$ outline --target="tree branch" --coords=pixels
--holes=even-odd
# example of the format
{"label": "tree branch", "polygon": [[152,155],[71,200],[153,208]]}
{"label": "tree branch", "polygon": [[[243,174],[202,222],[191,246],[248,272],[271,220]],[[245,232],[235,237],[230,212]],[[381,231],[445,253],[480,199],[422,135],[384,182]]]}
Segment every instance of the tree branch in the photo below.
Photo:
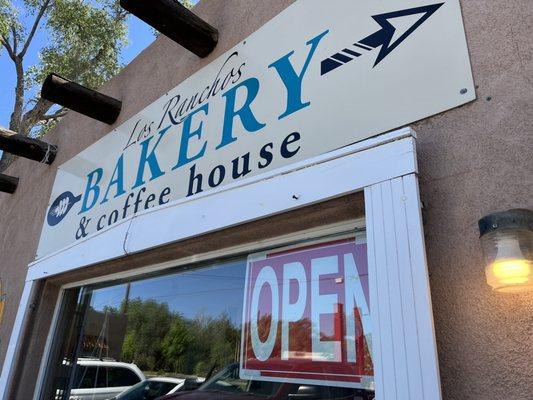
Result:
{"label": "tree branch", "polygon": [[38,13],[31,30],[25,43],[22,50],[19,55],[22,59],[24,56],[28,49],[34,36],[40,22],[49,5],[51,1],[52,0],[45,0]]}
{"label": "tree branch", "polygon": [[24,68],[22,60],[23,59],[16,55],[13,59],[15,65],[16,73],[15,100],[13,109],[13,113],[11,115],[10,124],[9,126],[11,130],[18,131],[20,127],[20,123],[22,118],[23,112],[23,106],[25,93],[24,82]]}
{"label": "tree branch", "polygon": [[27,136],[30,132],[33,127],[40,121],[41,121],[48,111],[53,105],[53,103],[49,101],[42,98],[39,98],[34,107],[23,115],[19,130],[18,131],[21,135]]}
{"label": "tree branch", "polygon": [[39,122],[47,122],[47,121],[63,117],[64,116],[67,114],[68,110],[64,108],[61,108],[56,112],[52,114],[46,115],[44,115],[41,117]]}
{"label": "tree branch", "polygon": [[16,57],[16,55],[13,50],[11,46],[6,38],[2,36],[0,39],[1,44],[5,47],[10,57],[10,58],[14,60]]}
{"label": "tree branch", "polygon": [[17,53],[17,49],[18,45],[16,28],[15,28],[14,24],[11,24],[11,29],[13,37],[13,53],[15,54]]}

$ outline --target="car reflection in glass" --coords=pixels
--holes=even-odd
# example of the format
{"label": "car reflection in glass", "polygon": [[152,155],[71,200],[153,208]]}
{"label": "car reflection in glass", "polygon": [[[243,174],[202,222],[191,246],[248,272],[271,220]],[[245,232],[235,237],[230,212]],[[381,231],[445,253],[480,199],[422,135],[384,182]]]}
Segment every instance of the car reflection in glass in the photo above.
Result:
{"label": "car reflection in glass", "polygon": [[162,397],[156,400],[213,400],[217,399],[222,400],[235,400],[255,398],[266,400],[286,400],[290,399],[313,400],[374,400],[374,394],[363,390],[355,389],[333,387],[305,385],[284,383],[243,380],[239,378],[239,364],[232,364],[208,380],[197,390],[171,394]]}
{"label": "car reflection in glass", "polygon": [[194,379],[190,378],[185,379],[183,378],[161,377],[154,377],[138,383],[122,393],[109,400],[154,400],[168,394],[172,394],[186,390],[192,390],[198,388],[203,382],[203,378]]}

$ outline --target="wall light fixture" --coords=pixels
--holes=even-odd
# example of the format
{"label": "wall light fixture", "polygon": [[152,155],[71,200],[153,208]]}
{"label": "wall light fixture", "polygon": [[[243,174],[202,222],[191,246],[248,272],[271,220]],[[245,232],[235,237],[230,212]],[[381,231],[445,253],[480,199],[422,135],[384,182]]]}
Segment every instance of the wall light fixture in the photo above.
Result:
{"label": "wall light fixture", "polygon": [[499,212],[486,216],[479,221],[480,238],[486,262],[486,276],[488,284],[495,290],[501,292],[514,292],[533,291],[533,211],[524,209],[514,209],[503,212]]}

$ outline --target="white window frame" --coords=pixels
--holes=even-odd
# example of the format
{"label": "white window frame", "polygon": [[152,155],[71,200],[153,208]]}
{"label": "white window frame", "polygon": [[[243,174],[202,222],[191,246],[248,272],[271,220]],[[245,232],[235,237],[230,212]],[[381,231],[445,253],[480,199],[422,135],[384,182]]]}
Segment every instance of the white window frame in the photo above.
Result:
{"label": "white window frame", "polygon": [[[141,213],[99,233],[30,264],[24,288],[0,378],[0,399],[5,400],[20,347],[32,291],[40,280],[189,238],[256,220],[364,190],[370,289],[370,305],[373,330],[373,357],[377,400],[438,400],[442,399],[421,213],[416,155],[416,134],[409,128],[404,128],[307,160],[200,195],[192,199],[183,199],[159,208]],[[176,261],[131,271],[135,275],[176,266]],[[238,247],[200,256],[205,259],[238,252]],[[47,355],[44,353],[36,393],[40,390]],[[56,319],[55,316],[48,338],[47,350],[52,339]],[[97,278],[112,280],[113,276]],[[280,237],[279,244],[288,240]],[[325,227],[334,230],[339,227]],[[91,283],[87,281],[75,285]]]}

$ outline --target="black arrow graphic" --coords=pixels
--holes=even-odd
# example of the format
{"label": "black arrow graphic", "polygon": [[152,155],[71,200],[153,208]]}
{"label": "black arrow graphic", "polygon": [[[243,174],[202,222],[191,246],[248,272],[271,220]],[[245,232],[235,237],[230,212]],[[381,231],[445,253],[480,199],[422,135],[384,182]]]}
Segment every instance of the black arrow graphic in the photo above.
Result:
{"label": "black arrow graphic", "polygon": [[[424,6],[371,16],[381,26],[380,30],[364,38],[353,44],[358,51],[348,48],[346,48],[321,62],[321,75],[324,75],[362,55],[360,50],[369,51],[381,47],[380,51],[374,65],[376,66],[440,8],[445,3]],[[392,43],[391,42],[394,36],[396,29],[388,20],[409,15],[423,14],[406,32]]]}

